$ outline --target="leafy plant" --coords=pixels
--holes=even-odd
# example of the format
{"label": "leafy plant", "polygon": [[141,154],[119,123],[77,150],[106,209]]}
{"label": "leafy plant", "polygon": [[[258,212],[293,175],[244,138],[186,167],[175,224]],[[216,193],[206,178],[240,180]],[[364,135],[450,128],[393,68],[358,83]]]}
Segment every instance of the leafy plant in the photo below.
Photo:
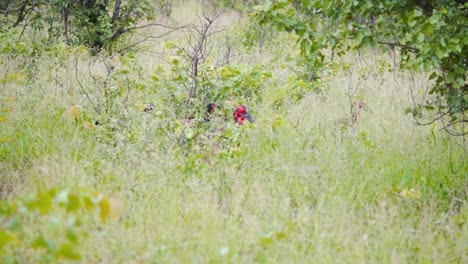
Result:
{"label": "leafy plant", "polygon": [[[157,14],[157,10],[152,1],[114,0],[110,1],[106,0],[82,0],[48,1],[41,0],[37,1],[24,0],[8,3],[0,2],[5,8],[5,12],[1,13],[3,20],[0,29],[5,30],[18,27],[22,27],[21,39],[25,30],[30,27],[36,31],[47,30],[48,36],[48,40],[52,42],[64,42],[68,44],[75,44],[84,45],[96,52],[100,51],[105,46],[111,50],[113,45],[125,34],[141,28],[152,26],[161,26],[160,24],[148,22],[144,25],[140,24],[146,20],[152,21]],[[161,2],[162,8],[161,12],[169,13],[172,5],[164,1]],[[11,17],[16,18],[11,21]]]}
{"label": "leafy plant", "polygon": [[[468,90],[466,82],[468,69],[467,59],[465,52],[468,47],[467,30],[468,4],[463,1],[403,1],[346,1],[340,0],[326,1],[310,0],[297,2],[292,0],[269,1],[255,9],[254,16],[261,24],[274,25],[280,30],[292,32],[298,36],[298,43],[301,53],[310,63],[311,71],[317,72],[326,64],[327,49],[331,49],[331,56],[344,54],[348,50],[354,50],[369,46],[384,45],[393,49],[398,48],[401,52],[400,67],[407,69],[433,72],[429,78],[435,82],[430,92],[433,96],[430,101],[415,106],[415,109],[435,110],[436,114],[431,123],[437,120],[446,120],[445,128],[452,134],[461,135],[468,133],[464,125],[467,121],[466,115],[467,95]],[[414,111],[414,116],[419,117],[419,111]]]}
{"label": "leafy plant", "polygon": [[[60,191],[52,189],[47,192],[43,192],[13,201],[0,201],[0,258],[3,263],[14,263],[30,254],[29,259],[46,263],[63,259],[74,260],[81,260],[84,255],[81,249],[81,243],[89,236],[89,232],[98,226],[92,222],[105,223],[111,215],[111,203],[109,199],[97,193],[85,190],[77,191]],[[31,230],[30,226],[34,224],[35,228]]]}

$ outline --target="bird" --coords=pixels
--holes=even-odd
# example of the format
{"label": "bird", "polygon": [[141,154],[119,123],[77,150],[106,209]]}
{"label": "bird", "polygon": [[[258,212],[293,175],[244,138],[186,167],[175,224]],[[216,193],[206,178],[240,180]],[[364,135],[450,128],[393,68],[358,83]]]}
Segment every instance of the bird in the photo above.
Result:
{"label": "bird", "polygon": [[220,106],[215,103],[210,103],[206,105],[207,110],[204,119],[205,122],[209,122],[213,113],[217,110],[216,109],[220,108]]}
{"label": "bird", "polygon": [[253,124],[254,120],[252,116],[248,111],[247,107],[243,105],[239,105],[235,111],[234,114],[234,119],[237,124],[242,125],[244,124],[244,120],[246,119]]}
{"label": "bird", "polygon": [[148,103],[147,105],[146,103],[144,110],[142,110],[146,113],[148,113],[154,110],[155,109],[155,105],[152,103]]}

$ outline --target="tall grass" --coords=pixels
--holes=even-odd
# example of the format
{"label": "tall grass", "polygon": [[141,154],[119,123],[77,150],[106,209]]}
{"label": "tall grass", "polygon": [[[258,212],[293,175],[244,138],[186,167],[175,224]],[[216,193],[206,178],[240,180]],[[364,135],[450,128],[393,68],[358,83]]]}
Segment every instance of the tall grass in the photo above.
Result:
{"label": "tall grass", "polygon": [[[388,54],[372,51],[335,58],[337,64],[349,66],[324,75],[321,93],[307,93],[302,100],[296,101],[284,95],[282,107],[274,104],[280,88],[287,87],[292,65],[287,57],[294,52],[293,39],[283,35],[283,46],[269,46],[267,51],[236,49],[244,64],[265,63],[273,73],[273,78],[264,83],[261,101],[252,106],[256,121],[253,126],[233,127],[240,146],[220,143],[213,154],[206,145],[196,146],[191,154],[184,156],[174,138],[157,130],[163,121],[156,115],[143,114],[138,106],[150,97],[155,99],[163,87],[134,90],[119,109],[125,115],[126,125],[113,130],[75,120],[71,107],[78,104],[81,115],[92,112],[92,102],[84,95],[76,76],[76,58],[83,65],[93,58],[77,49],[60,55],[46,55],[36,62],[35,74],[4,82],[1,105],[6,119],[0,123],[1,198],[11,200],[51,188],[66,189],[88,188],[110,196],[123,208],[118,217],[90,233],[81,244],[85,262],[122,263],[211,262],[258,263],[464,263],[468,262],[468,205],[465,198],[468,188],[466,149],[466,139],[450,137],[437,126],[416,126],[403,111],[412,104],[410,94],[429,84],[425,74],[404,72],[393,67]],[[158,56],[148,58],[148,53],[136,54],[136,60],[143,68],[138,78],[146,86],[145,75],[162,62]],[[349,124],[349,110],[355,100],[363,100],[371,110],[364,112],[359,126],[353,129]],[[33,250],[18,251],[20,262],[35,262],[39,253]],[[81,85],[97,90],[85,67],[80,67]],[[0,73],[6,76],[22,69],[11,60],[9,66],[0,65]],[[382,61],[391,66],[379,70]],[[30,228],[32,233],[37,222],[32,220]]]}

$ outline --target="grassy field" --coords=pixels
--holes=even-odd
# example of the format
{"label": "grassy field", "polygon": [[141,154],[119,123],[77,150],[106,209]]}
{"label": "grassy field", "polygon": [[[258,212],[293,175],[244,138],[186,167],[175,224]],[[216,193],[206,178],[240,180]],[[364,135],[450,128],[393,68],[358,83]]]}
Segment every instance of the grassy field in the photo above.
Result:
{"label": "grassy field", "polygon": [[[36,56],[16,56],[2,52],[0,68],[0,196],[4,213],[0,219],[3,238],[0,244],[2,262],[35,263],[39,262],[133,263],[468,263],[468,170],[466,138],[448,136],[437,123],[429,126],[417,126],[404,111],[416,100],[422,100],[426,87],[430,86],[426,73],[407,72],[397,68],[391,51],[369,50],[336,58],[312,89],[307,90],[298,73],[305,70],[290,58],[297,53],[294,36],[273,33],[261,48],[242,45],[242,28],[246,27],[246,17],[233,11],[220,17],[218,26],[230,35],[233,42],[230,66],[239,68],[242,85],[255,84],[255,96],[236,96],[234,91],[226,91],[219,103],[226,109],[211,126],[227,128],[224,137],[210,136],[204,131],[210,129],[199,121],[194,129],[184,123],[184,107],[175,103],[185,101],[176,92],[178,55],[172,47],[186,45],[188,33],[177,32],[144,45],[143,49],[131,55],[91,55],[81,48],[61,46]],[[231,122],[234,106],[241,103],[248,105],[256,120],[253,125],[238,126]],[[91,210],[65,209],[60,205],[72,203],[71,193],[78,197],[90,195],[97,207]],[[173,18],[179,21],[196,21],[192,2],[174,9]],[[356,101],[363,101],[366,107],[355,124],[350,119]],[[206,64],[215,65],[226,51],[214,48]],[[23,213],[35,196],[40,213]],[[195,102],[195,120],[202,120],[203,103]],[[153,112],[145,114],[142,110],[149,101],[157,106]],[[42,193],[49,193],[47,205],[43,206]],[[21,227],[12,229],[9,220],[16,220]],[[248,75],[257,69],[269,73]],[[155,29],[144,34],[156,34],[163,30]],[[17,204],[7,213],[7,204]],[[224,34],[210,40],[226,39]]]}

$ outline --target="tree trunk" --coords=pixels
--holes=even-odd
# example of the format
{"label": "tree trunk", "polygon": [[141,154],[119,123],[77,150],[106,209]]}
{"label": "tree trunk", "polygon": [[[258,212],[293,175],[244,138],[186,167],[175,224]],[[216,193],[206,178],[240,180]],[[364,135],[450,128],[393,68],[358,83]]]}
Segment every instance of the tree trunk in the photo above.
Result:
{"label": "tree trunk", "polygon": [[120,17],[120,12],[121,0],[116,0],[116,2],[114,8],[112,20],[112,25],[115,26]]}

